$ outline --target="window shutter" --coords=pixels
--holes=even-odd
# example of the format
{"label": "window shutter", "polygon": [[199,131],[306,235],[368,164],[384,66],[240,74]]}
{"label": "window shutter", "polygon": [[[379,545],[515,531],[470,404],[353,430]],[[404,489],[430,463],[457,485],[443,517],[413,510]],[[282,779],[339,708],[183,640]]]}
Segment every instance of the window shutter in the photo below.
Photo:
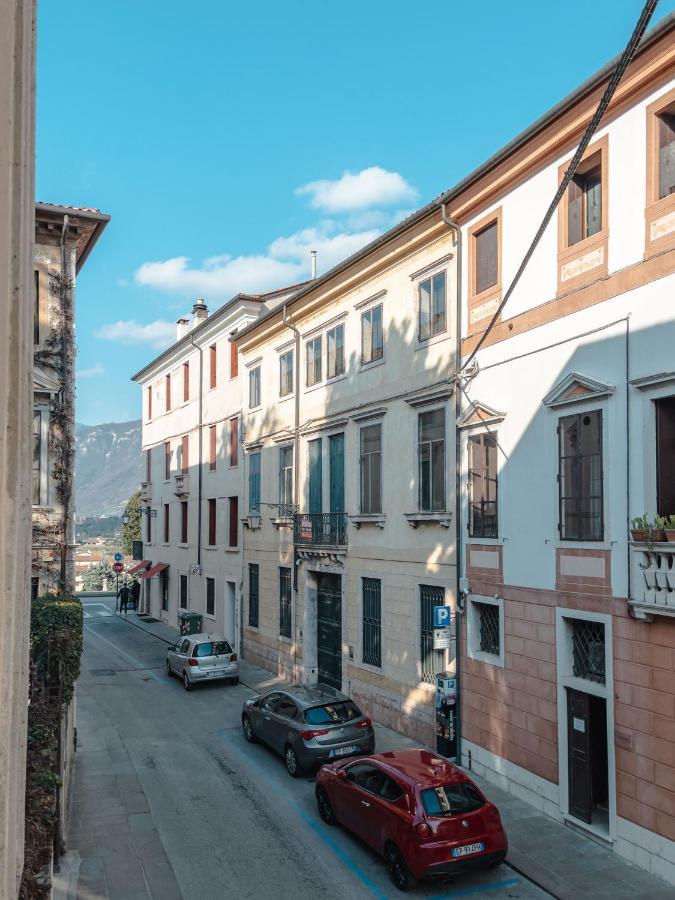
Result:
{"label": "window shutter", "polygon": [[230,420],[230,466],[232,467],[238,465],[238,445],[239,441],[238,434],[238,418],[234,418]]}
{"label": "window shutter", "polygon": [[217,368],[216,345],[210,345],[210,388],[216,387],[217,379]]}
{"label": "window shutter", "polygon": [[209,427],[209,467],[212,472],[216,469],[216,442],[217,444],[216,425]]}
{"label": "window shutter", "polygon": [[238,546],[238,496],[229,497],[229,546],[234,547]]}

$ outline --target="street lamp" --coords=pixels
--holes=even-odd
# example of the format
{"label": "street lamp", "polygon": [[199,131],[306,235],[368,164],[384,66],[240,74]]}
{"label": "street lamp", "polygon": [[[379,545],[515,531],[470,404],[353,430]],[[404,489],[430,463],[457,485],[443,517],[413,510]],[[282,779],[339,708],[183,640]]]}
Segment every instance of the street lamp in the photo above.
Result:
{"label": "street lamp", "polygon": [[123,526],[127,526],[129,523],[130,519],[129,515],[125,513],[122,517],[122,522]]}

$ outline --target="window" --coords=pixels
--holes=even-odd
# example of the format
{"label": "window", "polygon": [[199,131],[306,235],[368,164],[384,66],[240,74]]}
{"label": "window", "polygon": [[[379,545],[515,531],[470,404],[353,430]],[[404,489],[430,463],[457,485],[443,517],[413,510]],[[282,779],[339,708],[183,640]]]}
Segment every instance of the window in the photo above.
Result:
{"label": "window", "polygon": [[167,412],[171,410],[171,375],[167,374],[165,377],[165,401],[166,405],[165,408]]}
{"label": "window", "polygon": [[656,416],[656,458],[657,480],[657,513],[662,516],[675,515],[675,396],[655,400]]}
{"label": "window", "polygon": [[206,614],[210,616],[215,616],[215,579],[208,577],[206,579]]}
{"label": "window", "polygon": [[260,510],[260,493],[261,471],[261,455],[260,452],[249,454],[249,512],[253,514],[259,514]]}
{"label": "window", "polygon": [[238,546],[238,496],[233,496],[229,498],[229,547],[234,548]]}
{"label": "window", "polygon": [[216,344],[209,346],[210,377],[210,381],[209,384],[211,389],[215,388],[217,384],[217,357]]}
{"label": "window", "polygon": [[188,501],[181,501],[181,544],[188,544]]}
{"label": "window", "polygon": [[152,481],[152,451],[150,447],[146,451],[146,482],[151,483]]}
{"label": "window", "polygon": [[162,611],[167,611],[169,603],[169,575],[166,569],[160,572],[161,607]]}
{"label": "window", "polygon": [[420,599],[421,605],[420,636],[421,681],[435,685],[435,674],[445,669],[445,655],[443,650],[434,650],[433,646],[434,620],[434,607],[445,605],[445,588],[437,586],[420,585]]}
{"label": "window", "polygon": [[238,376],[238,349],[236,343],[232,342],[230,344],[230,378],[233,379]]}
{"label": "window", "polygon": [[190,398],[190,373],[189,362],[185,362],[182,367],[183,377],[183,401],[188,402]]}
{"label": "window", "polygon": [[164,447],[165,474],[165,479],[166,481],[170,480],[171,476],[171,446],[170,442],[165,442]]}
{"label": "window", "polygon": [[575,540],[598,541],[603,539],[603,478],[602,455],[602,411],[571,415],[560,419],[558,428],[559,440],[559,488],[560,516],[559,527],[561,538],[565,540]]}
{"label": "window", "polygon": [[495,434],[484,433],[470,436],[468,445],[469,453],[469,533],[471,537],[496,538],[498,534],[497,501],[497,438]]}
{"label": "window", "polygon": [[481,808],[485,805],[485,801],[471,784],[460,782],[433,788],[426,789],[421,792],[422,802],[427,815],[433,817],[442,817],[456,815],[465,815]]}
{"label": "window", "polygon": [[380,579],[365,577],[362,580],[363,616],[362,624],[363,650],[363,662],[372,666],[381,667],[381,583]]}
{"label": "window", "polygon": [[675,193],[675,110],[665,110],[657,116],[658,140],[658,198],[662,199]]}
{"label": "window", "polygon": [[164,543],[170,543],[170,508],[169,504],[164,504]]}
{"label": "window", "polygon": [[574,676],[594,682],[604,684],[606,679],[605,672],[605,628],[602,622],[583,619],[573,619],[571,623],[572,651],[572,668]]}
{"label": "window", "polygon": [[216,505],[216,498],[211,498],[207,500],[208,520],[208,540],[209,546],[214,546],[216,543],[216,516],[217,512]]}
{"label": "window", "polygon": [[571,246],[599,232],[603,228],[602,213],[602,171],[600,150],[582,164],[570,183],[567,193],[567,245]]}
{"label": "window", "polygon": [[382,428],[380,424],[361,427],[360,436],[360,511],[365,514],[382,512],[381,493],[381,458]]}
{"label": "window", "polygon": [[249,371],[249,408],[253,409],[259,407],[261,402],[260,365]]}
{"label": "window", "polygon": [[344,374],[345,370],[344,341],[344,323],[330,329],[327,333],[327,378],[332,378]]}
{"label": "window", "polygon": [[440,511],[445,509],[445,409],[438,409],[418,415],[418,455],[419,477],[419,510],[424,511]]}
{"label": "window", "polygon": [[186,575],[180,575],[179,578],[180,586],[179,599],[179,603],[181,608],[186,609],[188,605],[188,579]]}
{"label": "window", "polygon": [[286,719],[295,719],[298,713],[298,709],[295,703],[286,695],[282,695],[274,710],[275,714]]}
{"label": "window", "polygon": [[487,225],[479,230],[473,235],[474,249],[474,294],[480,294],[498,285],[499,277],[499,221],[495,219]]}
{"label": "window", "polygon": [[647,190],[645,215],[646,225],[646,252],[650,254],[671,248],[675,243],[675,231],[672,227],[671,219],[675,206],[675,87],[647,106]]}
{"label": "window", "polygon": [[39,583],[40,581],[39,576],[32,576],[31,579],[31,601],[37,600],[39,596]]}
{"label": "window", "polygon": [[217,447],[217,439],[216,426],[214,425],[209,427],[209,471],[216,471]]}
{"label": "window", "polygon": [[152,534],[151,523],[152,519],[151,514],[152,511],[150,506],[145,507],[146,521],[146,542],[151,544],[152,540]]}
{"label": "window", "polygon": [[446,331],[446,273],[443,271],[421,282],[418,287],[418,340],[424,341]]}
{"label": "window", "polygon": [[33,455],[32,478],[32,505],[40,505],[41,501],[42,447],[42,413],[39,411],[34,411],[33,416]]}
{"label": "window", "polygon": [[249,626],[257,628],[259,623],[259,568],[258,564],[249,564]]}
{"label": "window", "polygon": [[40,343],[40,295],[39,291],[40,287],[40,280],[39,273],[36,269],[34,272],[34,344],[37,345]]}
{"label": "window", "polygon": [[238,465],[239,444],[238,430],[238,418],[232,418],[229,423],[229,435],[230,439],[229,444],[229,463],[230,467],[234,467]]}
{"label": "window", "polygon": [[[504,623],[503,600],[499,597],[472,596],[468,597],[467,610],[467,652],[469,657],[494,666],[504,667]],[[453,628],[456,623],[453,618]]]}
{"label": "window", "polygon": [[189,435],[184,435],[181,439],[181,474],[188,474],[189,470]]}
{"label": "window", "polygon": [[294,353],[292,349],[280,355],[280,388],[279,392],[281,397],[289,396],[293,391],[294,387],[293,383],[294,369]]}
{"label": "window", "polygon": [[280,636],[291,638],[291,613],[292,593],[291,568],[280,568]]}
{"label": "window", "polygon": [[147,401],[147,412],[148,420],[152,420],[152,388],[151,386],[146,389]]}
{"label": "window", "polygon": [[499,607],[492,604],[479,603],[475,604],[478,612],[479,626],[479,647],[481,652],[495,655],[499,655],[500,651]]}
{"label": "window", "polygon": [[280,447],[279,468],[279,501],[280,507],[279,514],[282,516],[287,516],[292,514],[293,502],[293,456],[294,450],[293,446]]}
{"label": "window", "polygon": [[306,342],[306,383],[308,387],[313,385],[321,381],[322,364],[321,360],[322,344],[322,339],[320,335]]}
{"label": "window", "polygon": [[361,364],[365,365],[383,358],[383,308],[381,304],[364,311],[361,316]]}
{"label": "window", "polygon": [[350,700],[328,703],[322,706],[311,707],[305,710],[303,716],[305,723],[311,725],[319,725],[340,723],[345,724],[363,716],[362,712],[351,699]]}

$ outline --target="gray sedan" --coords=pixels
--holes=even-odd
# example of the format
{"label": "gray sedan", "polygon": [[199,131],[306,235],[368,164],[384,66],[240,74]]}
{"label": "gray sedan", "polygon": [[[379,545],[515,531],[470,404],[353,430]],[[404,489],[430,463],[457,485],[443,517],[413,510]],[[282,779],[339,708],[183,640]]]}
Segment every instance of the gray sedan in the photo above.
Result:
{"label": "gray sedan", "polygon": [[329,686],[299,684],[245,701],[242,713],[242,726],[245,738],[250,742],[260,740],[284,756],[289,775],[299,777],[305,770],[329,761],[360,753],[373,753],[375,744],[373,724],[350,698]]}
{"label": "gray sedan", "polygon": [[239,666],[237,655],[224,637],[215,634],[201,633],[181,638],[167,651],[166,667],[169,677],[176,675],[182,679],[185,689],[189,691],[195,683],[213,680],[228,680],[235,684],[239,683]]}

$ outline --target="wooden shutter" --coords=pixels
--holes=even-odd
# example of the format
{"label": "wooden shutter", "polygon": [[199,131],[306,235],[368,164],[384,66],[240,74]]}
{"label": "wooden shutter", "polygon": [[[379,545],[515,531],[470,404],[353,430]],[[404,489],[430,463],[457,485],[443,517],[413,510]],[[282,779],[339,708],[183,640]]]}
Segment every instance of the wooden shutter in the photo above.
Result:
{"label": "wooden shutter", "polygon": [[476,267],[475,276],[475,293],[479,294],[497,284],[498,278],[498,221],[494,221],[475,235],[475,263]]}
{"label": "wooden shutter", "polygon": [[238,349],[236,344],[233,341],[230,345],[230,377],[234,378],[238,376]]}
{"label": "wooden shutter", "polygon": [[209,349],[210,363],[210,388],[216,387],[217,379],[217,368],[216,345],[211,345]]}
{"label": "wooden shutter", "polygon": [[184,435],[181,440],[181,471],[183,474],[187,474],[189,470],[189,435]]}
{"label": "wooden shutter", "polygon": [[216,499],[208,499],[208,535],[209,545],[214,546],[216,543]]}
{"label": "wooden shutter", "polygon": [[166,411],[170,411],[171,407],[171,375],[167,374],[165,377],[165,391],[166,407]]}
{"label": "wooden shutter", "polygon": [[169,504],[164,504],[164,542],[169,544],[170,536],[170,509]]}
{"label": "wooden shutter", "polygon": [[209,467],[212,472],[216,469],[216,425],[209,427]]}
{"label": "wooden shutter", "polygon": [[185,544],[188,542],[188,501],[181,501],[181,542]]}
{"label": "wooden shutter", "polygon": [[657,509],[659,515],[668,516],[675,514],[675,397],[668,397],[656,401],[656,428],[657,432],[656,451],[657,475]]}
{"label": "wooden shutter", "polygon": [[336,434],[329,437],[329,453],[330,469],[329,473],[330,487],[330,513],[337,513],[344,512],[344,434]]}
{"label": "wooden shutter", "polygon": [[230,467],[238,465],[238,446],[239,442],[238,431],[238,418],[234,418],[230,420]]}
{"label": "wooden shutter", "polygon": [[238,496],[229,497],[229,547],[238,547],[238,519],[239,515],[238,510]]}
{"label": "wooden shutter", "polygon": [[320,438],[309,442],[308,446],[309,458],[309,513],[322,513],[322,442]]}
{"label": "wooden shutter", "polygon": [[183,365],[183,401],[185,402],[189,401],[190,394],[189,373],[189,362],[185,362]]}
{"label": "wooden shutter", "polygon": [[152,419],[152,388],[151,386],[147,388],[147,395],[148,415],[148,419]]}
{"label": "wooden shutter", "polygon": [[152,470],[151,447],[146,452],[146,481],[151,483],[152,479]]}
{"label": "wooden shutter", "polygon": [[171,446],[170,442],[165,442],[164,446],[165,450],[165,480],[170,480],[171,474]]}

